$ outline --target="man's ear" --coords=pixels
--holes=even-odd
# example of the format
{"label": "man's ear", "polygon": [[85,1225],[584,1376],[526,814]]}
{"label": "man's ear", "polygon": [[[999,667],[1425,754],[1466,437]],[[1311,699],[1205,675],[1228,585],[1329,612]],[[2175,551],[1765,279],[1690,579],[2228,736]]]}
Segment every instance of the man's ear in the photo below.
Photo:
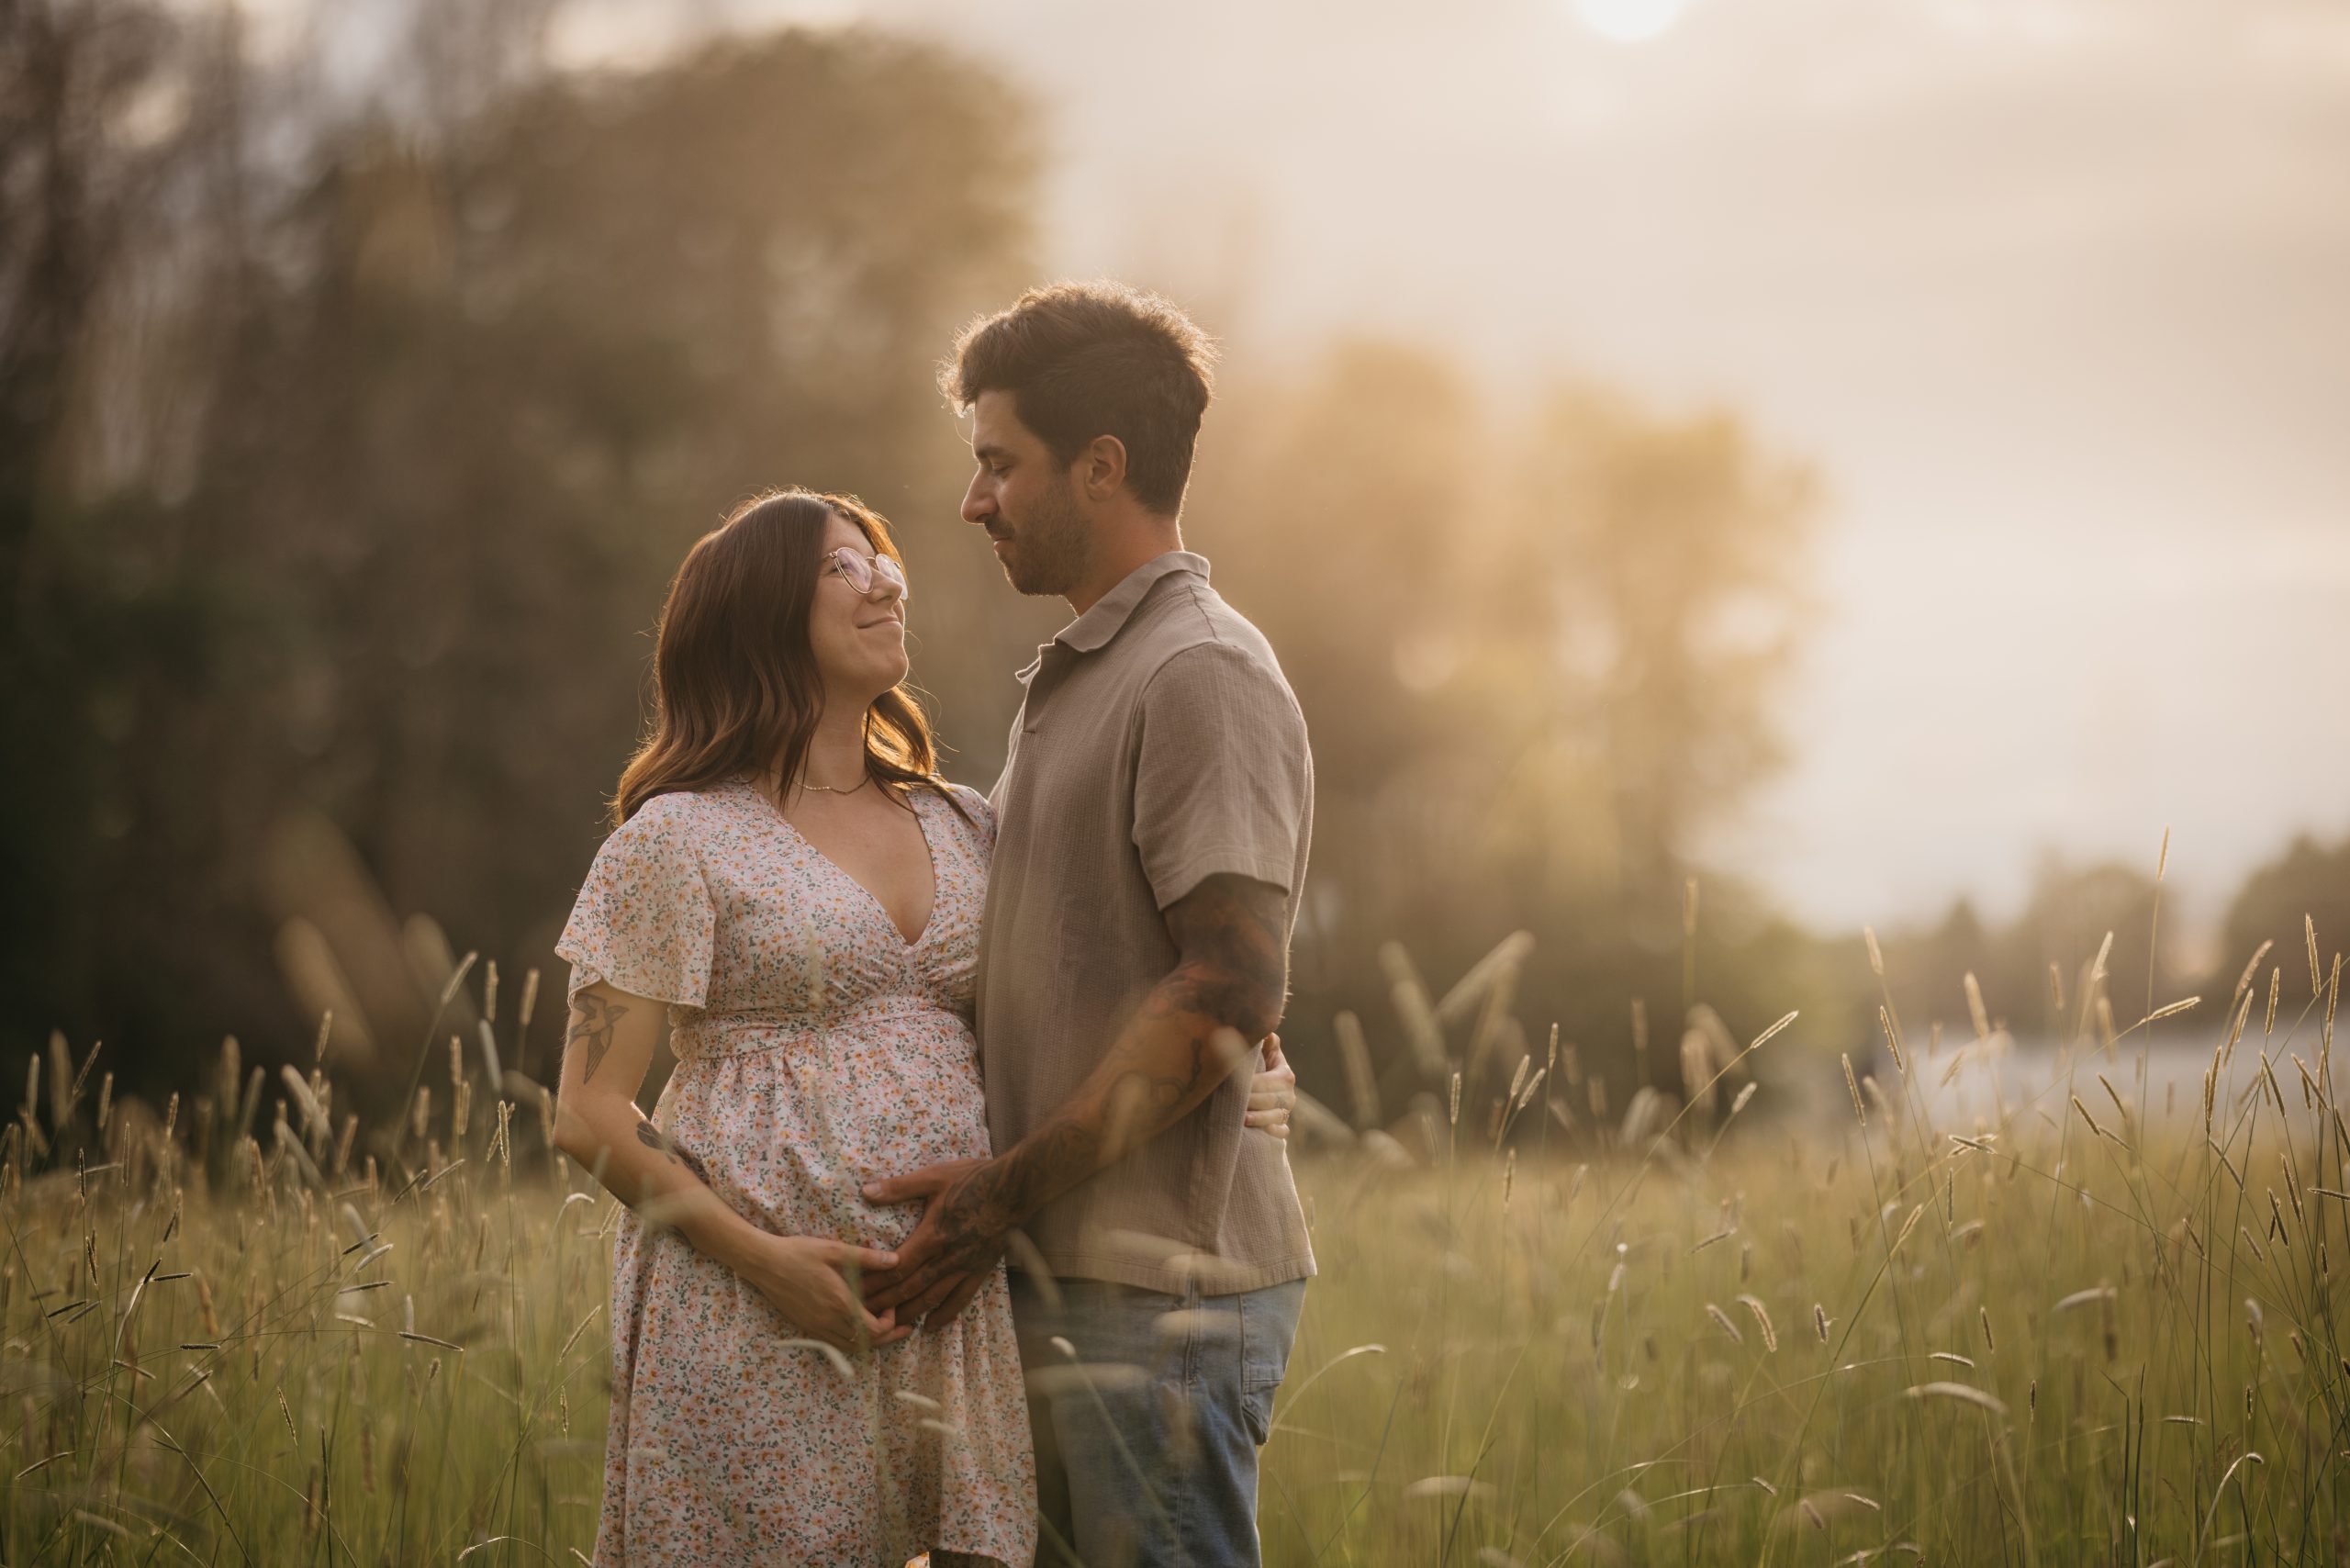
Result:
{"label": "man's ear", "polygon": [[1122,441],[1113,435],[1104,434],[1095,437],[1079,456],[1076,465],[1080,482],[1088,499],[1096,503],[1107,503],[1126,482],[1127,455]]}

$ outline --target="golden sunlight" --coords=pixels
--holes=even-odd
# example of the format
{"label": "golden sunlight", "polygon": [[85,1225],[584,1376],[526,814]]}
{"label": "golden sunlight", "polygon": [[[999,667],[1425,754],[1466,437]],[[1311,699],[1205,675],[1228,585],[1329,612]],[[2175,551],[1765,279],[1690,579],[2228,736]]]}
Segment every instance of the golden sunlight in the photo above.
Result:
{"label": "golden sunlight", "polygon": [[1576,0],[1576,11],[1581,20],[1594,31],[1609,39],[1621,42],[1645,42],[1662,36],[1679,19],[1684,8],[1684,0]]}

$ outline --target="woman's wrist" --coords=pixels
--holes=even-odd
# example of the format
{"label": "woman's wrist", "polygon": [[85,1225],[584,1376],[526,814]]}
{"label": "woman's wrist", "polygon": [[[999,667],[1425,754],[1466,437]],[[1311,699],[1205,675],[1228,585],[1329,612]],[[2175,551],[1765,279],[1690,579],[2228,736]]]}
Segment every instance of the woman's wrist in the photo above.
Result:
{"label": "woman's wrist", "polygon": [[690,1245],[731,1271],[740,1274],[751,1259],[758,1238],[765,1233],[717,1198],[713,1193],[709,1203],[695,1202],[689,1205],[690,1217],[682,1219],[679,1228]]}

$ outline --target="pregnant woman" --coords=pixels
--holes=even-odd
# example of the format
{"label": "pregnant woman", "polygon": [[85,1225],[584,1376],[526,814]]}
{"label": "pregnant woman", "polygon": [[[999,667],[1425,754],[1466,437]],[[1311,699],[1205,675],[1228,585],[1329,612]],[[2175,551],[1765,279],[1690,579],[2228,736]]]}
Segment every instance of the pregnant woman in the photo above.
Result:
{"label": "pregnant woman", "polygon": [[[984,799],[939,778],[926,720],[905,689],[904,570],[884,521],[852,498],[793,490],[747,502],[691,549],[673,583],[656,639],[655,726],[620,781],[614,830],[595,860],[557,950],[574,967],[556,1140],[631,1208],[617,1231],[612,1280],[613,1388],[597,1561],[599,1564],[778,1563],[892,1568],[926,1551],[934,1564],[1028,1563],[1035,1549],[1034,1475],[1023,1378],[1002,1271],[955,1321],[924,1335],[861,1305],[859,1272],[890,1267],[919,1214],[864,1203],[863,1182],[989,1151],[971,997],[992,828]],[[1248,1123],[1285,1137],[1289,1072],[1271,1050]],[[677,1066],[651,1119],[634,1103],[666,1017]]]}

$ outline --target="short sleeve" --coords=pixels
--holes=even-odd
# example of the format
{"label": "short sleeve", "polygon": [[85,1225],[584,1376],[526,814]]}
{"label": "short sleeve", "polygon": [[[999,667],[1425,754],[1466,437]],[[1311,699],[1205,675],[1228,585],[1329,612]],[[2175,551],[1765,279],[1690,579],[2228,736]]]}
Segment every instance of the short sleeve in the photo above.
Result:
{"label": "short sleeve", "polygon": [[1134,791],[1134,840],[1157,904],[1163,911],[1187,895],[1209,876],[1223,873],[1240,875],[1294,893],[1311,826],[1313,778],[1304,720],[1278,670],[1247,650],[1225,644],[1203,644],[1177,653],[1152,678],[1141,701]]}
{"label": "short sleeve", "polygon": [[987,796],[970,787],[950,783],[946,787],[951,792],[955,801],[962,807],[966,818],[972,825],[985,851],[992,853],[997,834],[997,814],[993,805]]}
{"label": "short sleeve", "polygon": [[572,965],[568,996],[600,980],[625,992],[688,1007],[705,1006],[712,954],[714,911],[691,830],[692,796],[682,792],[656,796],[607,838],[595,858],[555,951]]}

